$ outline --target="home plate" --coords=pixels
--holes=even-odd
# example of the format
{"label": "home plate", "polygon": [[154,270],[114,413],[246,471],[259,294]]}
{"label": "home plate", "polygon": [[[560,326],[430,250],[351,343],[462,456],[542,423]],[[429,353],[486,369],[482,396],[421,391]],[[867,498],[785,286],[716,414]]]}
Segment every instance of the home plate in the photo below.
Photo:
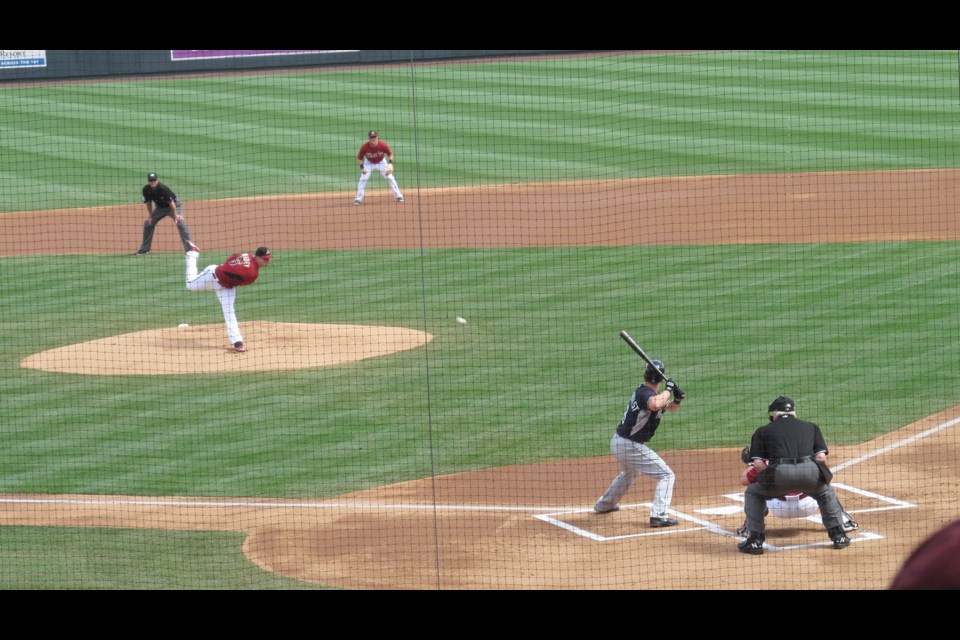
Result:
{"label": "home plate", "polygon": [[700,509],[693,510],[697,513],[709,515],[729,515],[742,512],[743,507],[739,505],[731,505],[727,506],[724,506],[712,508]]}

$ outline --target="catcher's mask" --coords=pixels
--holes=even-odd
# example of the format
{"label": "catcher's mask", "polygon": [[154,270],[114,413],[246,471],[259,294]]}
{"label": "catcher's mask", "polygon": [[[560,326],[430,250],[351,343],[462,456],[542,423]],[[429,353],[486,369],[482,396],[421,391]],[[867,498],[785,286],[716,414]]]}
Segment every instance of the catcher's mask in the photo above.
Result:
{"label": "catcher's mask", "polygon": [[652,363],[648,363],[645,369],[644,375],[644,379],[646,382],[657,383],[661,382],[664,378],[665,367],[662,361],[658,360],[653,360]]}

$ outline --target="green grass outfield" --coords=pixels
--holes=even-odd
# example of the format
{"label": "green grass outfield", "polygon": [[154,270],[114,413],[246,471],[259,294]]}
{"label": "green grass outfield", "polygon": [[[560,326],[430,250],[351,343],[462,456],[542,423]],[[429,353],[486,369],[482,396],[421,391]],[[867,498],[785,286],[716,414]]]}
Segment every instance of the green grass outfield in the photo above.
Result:
{"label": "green grass outfield", "polygon": [[320,587],[264,571],[243,557],[239,551],[243,543],[243,535],[238,533],[161,531],[127,529],[0,526],[0,577],[4,589],[46,590],[50,589],[119,590],[165,589],[218,590],[234,586],[238,588],[298,590]]}
{"label": "green grass outfield", "polygon": [[[877,244],[320,252],[281,252],[258,284],[238,292],[240,320],[383,324],[425,329],[437,337],[427,347],[331,369],[235,375],[93,377],[20,370],[19,359],[43,349],[150,328],[223,323],[214,295],[184,291],[182,255],[2,257],[0,340],[1,492],[319,498],[428,475],[518,463],[606,454],[609,437],[643,368],[617,334],[628,329],[653,356],[663,358],[690,398],[656,436],[658,450],[742,445],[763,419],[767,402],[783,392],[795,398],[804,417],[820,422],[830,443],[858,443],[954,404],[960,390],[960,321],[957,316],[958,246],[951,242]],[[20,87],[0,85],[0,209],[14,211],[137,202],[145,171],[156,170],[185,200],[355,188],[355,154],[367,129],[378,128],[397,154],[402,187],[663,175],[955,167],[960,156],[953,130],[957,106],[956,52],[820,54],[754,52],[627,56],[240,76],[202,77]],[[146,531],[80,536],[80,529],[0,528],[0,545],[30,550],[2,558],[0,587],[282,587],[294,584],[252,569],[234,534],[180,534]],[[128,560],[100,563],[83,560],[118,555]]]}
{"label": "green grass outfield", "polygon": [[[641,375],[641,363],[616,334],[626,328],[655,357],[662,357],[691,397],[656,439],[661,450],[742,444],[765,417],[766,403],[783,392],[795,397],[804,416],[822,423],[831,443],[857,443],[954,404],[960,388],[960,327],[954,299],[942,294],[957,287],[958,247],[946,243],[653,248],[576,248],[427,251],[422,260],[418,252],[283,252],[257,284],[238,293],[241,320],[395,325],[426,329],[437,337],[426,347],[334,368],[253,374],[108,377],[56,374],[18,368],[20,357],[59,345],[180,323],[223,323],[214,294],[186,292],[181,285],[182,255],[87,257],[4,258],[4,299],[20,316],[1,321],[0,408],[8,424],[0,435],[5,456],[0,491],[215,496],[314,497],[464,469],[606,453],[608,437]],[[82,281],[111,284],[91,290],[48,280],[60,265]],[[652,289],[637,284],[656,261],[666,275],[652,277]],[[158,272],[156,288],[140,289],[143,276]],[[456,314],[470,319],[465,327],[452,322]]]}
{"label": "green grass outfield", "polygon": [[147,171],[154,170],[185,200],[355,189],[355,157],[368,129],[377,128],[396,153],[398,177],[404,189],[465,184],[632,177],[868,169],[957,167],[960,141],[954,133],[958,96],[956,52],[725,52],[613,56],[402,67],[51,84],[46,86],[0,86],[0,212],[136,202]]}

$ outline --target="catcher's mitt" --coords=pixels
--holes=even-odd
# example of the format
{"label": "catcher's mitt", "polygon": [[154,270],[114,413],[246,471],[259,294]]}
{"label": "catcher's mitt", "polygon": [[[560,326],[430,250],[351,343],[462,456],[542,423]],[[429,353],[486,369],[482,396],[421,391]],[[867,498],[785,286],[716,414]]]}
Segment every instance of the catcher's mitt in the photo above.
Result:
{"label": "catcher's mitt", "polygon": [[386,175],[392,175],[394,171],[394,166],[392,162],[389,162],[385,172]]}
{"label": "catcher's mitt", "polygon": [[750,447],[749,446],[742,448],[741,455],[741,459],[744,464],[751,464]]}

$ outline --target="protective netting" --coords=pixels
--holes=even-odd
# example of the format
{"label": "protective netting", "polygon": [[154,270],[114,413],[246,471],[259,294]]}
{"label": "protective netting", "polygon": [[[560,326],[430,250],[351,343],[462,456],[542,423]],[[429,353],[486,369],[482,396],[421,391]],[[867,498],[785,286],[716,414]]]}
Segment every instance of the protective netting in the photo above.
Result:
{"label": "protective netting", "polygon": [[[232,70],[142,75],[152,52],[132,52],[124,68],[98,66],[97,51],[59,57],[90,76],[43,80],[0,77],[0,231],[4,246],[0,348],[0,585],[6,588],[404,588],[885,589],[916,545],[957,517],[960,369],[957,117],[960,101],[957,51],[826,51],[614,52],[424,61],[425,51],[393,64],[301,67],[296,56],[276,56],[271,69],[243,70],[243,52],[231,52]],[[768,515],[762,558],[737,553],[744,513],[741,450],[767,419],[767,405],[781,394],[794,399],[798,418],[818,424],[829,449],[835,494],[856,523],[849,548],[834,550],[816,509],[786,518]],[[645,363],[619,338],[625,329],[686,393],[679,411],[668,411],[644,448],[612,438],[643,378]],[[176,213],[143,203],[150,172],[176,196]],[[261,245],[273,254],[251,283]],[[396,191],[380,172],[392,156]],[[622,468],[620,488],[600,499]],[[650,527],[661,515],[676,525]]]}

